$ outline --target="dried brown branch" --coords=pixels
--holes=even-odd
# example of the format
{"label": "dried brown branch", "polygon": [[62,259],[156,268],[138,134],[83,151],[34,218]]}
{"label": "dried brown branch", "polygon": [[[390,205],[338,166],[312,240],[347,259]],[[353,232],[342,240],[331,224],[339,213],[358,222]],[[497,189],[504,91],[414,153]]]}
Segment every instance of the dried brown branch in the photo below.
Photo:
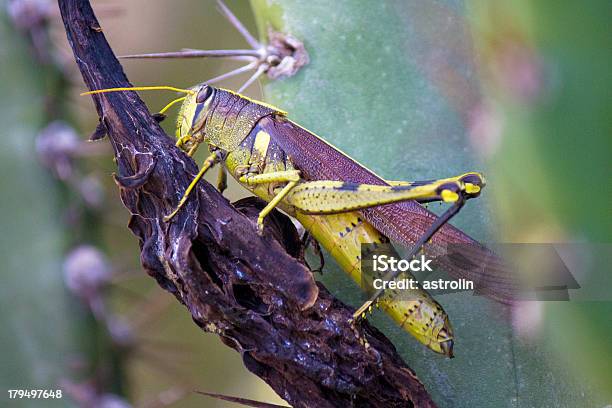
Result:
{"label": "dried brown branch", "polygon": [[[391,343],[379,332],[365,323],[355,327],[349,323],[353,311],[332,297],[322,286],[316,284],[309,270],[286,251],[300,254],[290,247],[292,232],[284,229],[290,224],[280,215],[276,216],[278,226],[268,225],[269,231],[261,238],[257,233],[253,221],[238,211],[208,183],[202,181],[182,211],[169,224],[162,221],[163,216],[171,211],[197,170],[196,164],[172,144],[135,92],[94,95],[94,103],[114,150],[118,168],[116,178],[124,205],[132,214],[129,227],[140,240],[142,265],[148,274],[186,306],[197,324],[203,329],[220,335],[225,344],[240,352],[247,368],[267,382],[281,396],[296,407],[366,406],[371,407],[417,406],[428,407],[434,404],[415,375],[404,363]],[[88,89],[131,86],[107,42],[87,0],[59,0],[67,36]],[[245,213],[257,206],[247,202]]]}

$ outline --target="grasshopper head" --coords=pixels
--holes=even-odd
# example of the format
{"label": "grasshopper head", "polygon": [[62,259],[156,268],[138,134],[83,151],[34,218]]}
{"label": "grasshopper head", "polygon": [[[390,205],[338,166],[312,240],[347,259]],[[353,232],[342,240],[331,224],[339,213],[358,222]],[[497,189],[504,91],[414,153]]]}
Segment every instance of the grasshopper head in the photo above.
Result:
{"label": "grasshopper head", "polygon": [[191,93],[186,96],[181,106],[177,120],[176,136],[179,141],[178,145],[188,149],[205,141],[205,137],[204,128],[205,120],[208,115],[210,106],[216,92],[215,89],[205,84],[200,84],[193,88],[194,93]]}

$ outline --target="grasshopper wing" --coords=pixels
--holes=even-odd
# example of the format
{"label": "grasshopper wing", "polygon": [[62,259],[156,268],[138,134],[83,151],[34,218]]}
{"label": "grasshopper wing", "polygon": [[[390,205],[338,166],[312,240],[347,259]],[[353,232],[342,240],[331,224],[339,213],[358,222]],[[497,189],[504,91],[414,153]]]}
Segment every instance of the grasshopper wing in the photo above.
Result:
{"label": "grasshopper wing", "polygon": [[[477,292],[504,303],[511,303],[517,299],[518,283],[508,264],[493,252],[450,224],[446,224],[435,234],[430,243],[426,245],[425,252],[436,264],[455,278],[461,278],[473,281]],[[267,116],[257,124],[268,133],[301,172],[302,176],[308,180],[332,180],[366,184],[387,185],[384,180],[336,148],[310,132],[282,116]],[[403,202],[378,206],[361,210],[363,217],[383,234],[409,248],[413,245],[432,223],[437,216],[414,201]]]}

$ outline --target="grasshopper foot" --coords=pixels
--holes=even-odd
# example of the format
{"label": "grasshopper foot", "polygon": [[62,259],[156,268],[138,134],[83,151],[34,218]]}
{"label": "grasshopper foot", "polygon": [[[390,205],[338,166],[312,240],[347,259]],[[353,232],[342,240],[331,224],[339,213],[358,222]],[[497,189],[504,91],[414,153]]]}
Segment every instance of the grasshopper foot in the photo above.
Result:
{"label": "grasshopper foot", "polygon": [[260,216],[257,221],[257,229],[258,235],[262,236],[264,231],[264,217],[262,217]]}
{"label": "grasshopper foot", "polygon": [[165,222],[169,222],[177,213],[179,209],[180,208],[177,208],[170,214],[163,217],[163,221]]}
{"label": "grasshopper foot", "polygon": [[371,312],[373,303],[370,299],[360,307],[353,315],[353,321],[354,321],[361,318],[365,318],[367,312]]}
{"label": "grasshopper foot", "polygon": [[186,200],[187,196],[184,196],[180,201],[178,205],[174,211],[168,215],[164,216],[163,220],[166,222],[170,221],[178,212],[182,207],[184,204]]}

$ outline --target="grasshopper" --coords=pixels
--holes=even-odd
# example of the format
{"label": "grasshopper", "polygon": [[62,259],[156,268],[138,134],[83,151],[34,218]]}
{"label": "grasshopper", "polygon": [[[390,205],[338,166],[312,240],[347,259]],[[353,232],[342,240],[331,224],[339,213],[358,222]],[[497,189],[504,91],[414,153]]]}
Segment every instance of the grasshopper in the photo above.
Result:
{"label": "grasshopper", "polygon": [[[460,243],[475,245],[464,255],[469,259],[490,258],[492,253],[474,240],[448,223],[467,200],[478,196],[485,185],[484,177],[477,171],[439,180],[403,182],[385,180],[316,135],[290,120],[285,112],[266,103],[254,100],[235,92],[203,83],[187,89],[164,86],[101,89],[83,93],[92,94],[123,91],[166,90],[180,92],[186,95],[172,101],[161,110],[162,114],[176,103],[182,103],[178,116],[176,130],[177,146],[192,156],[203,143],[208,144],[210,153],[186,191],[177,193],[178,205],[165,219],[167,223],[180,210],[203,175],[214,166],[220,166],[218,189],[223,190],[228,173],[251,192],[269,203],[258,216],[257,227],[262,232],[264,218],[276,207],[296,218],[315,239],[356,282],[362,283],[361,244],[388,243],[390,238],[411,249],[408,258],[414,257],[427,241],[435,244]],[[408,299],[403,292],[401,301],[396,300],[400,295],[397,290],[379,290],[355,312],[354,319],[360,318],[376,303],[403,328],[431,350],[452,357],[454,336],[448,316],[441,306],[424,289],[410,289]],[[465,270],[452,263],[441,265],[453,275],[473,280],[479,277],[477,272]],[[452,203],[451,207],[439,217],[420,205],[433,201]],[[499,300],[508,300],[503,283],[498,290],[485,293]],[[252,83],[263,71],[267,58],[262,58],[256,72],[247,82]],[[210,50],[200,56],[242,55]],[[147,57],[177,57],[180,53],[139,55]],[[391,273],[385,279],[395,279],[399,273]],[[195,50],[184,51],[192,57]],[[223,12],[232,16],[222,4]]]}
{"label": "grasshopper", "polygon": [[[185,90],[177,123],[177,145],[191,157],[202,143],[208,143],[210,154],[185,192],[181,192],[176,208],[164,218],[168,222],[180,210],[203,175],[215,165],[221,165],[220,180],[228,173],[254,194],[268,202],[257,218],[257,228],[262,232],[264,219],[276,206],[296,218],[355,281],[361,283],[361,243],[389,243],[388,235],[413,248],[411,257],[429,240],[445,242],[475,242],[446,222],[460,209],[465,200],[478,196],[485,184],[483,176],[475,172],[445,179],[421,182],[387,182],[314,134],[289,120],[283,111],[228,90],[202,84]],[[452,356],[453,334],[447,315],[439,304],[423,289],[414,289],[410,300],[392,301],[397,295],[395,291],[380,292],[357,311],[355,317],[359,317],[376,301],[399,324],[433,351]],[[453,206],[438,218],[418,204],[432,201],[450,202]],[[118,91],[163,89],[178,90],[172,87],[135,87],[95,90],[84,94],[93,94]]]}

